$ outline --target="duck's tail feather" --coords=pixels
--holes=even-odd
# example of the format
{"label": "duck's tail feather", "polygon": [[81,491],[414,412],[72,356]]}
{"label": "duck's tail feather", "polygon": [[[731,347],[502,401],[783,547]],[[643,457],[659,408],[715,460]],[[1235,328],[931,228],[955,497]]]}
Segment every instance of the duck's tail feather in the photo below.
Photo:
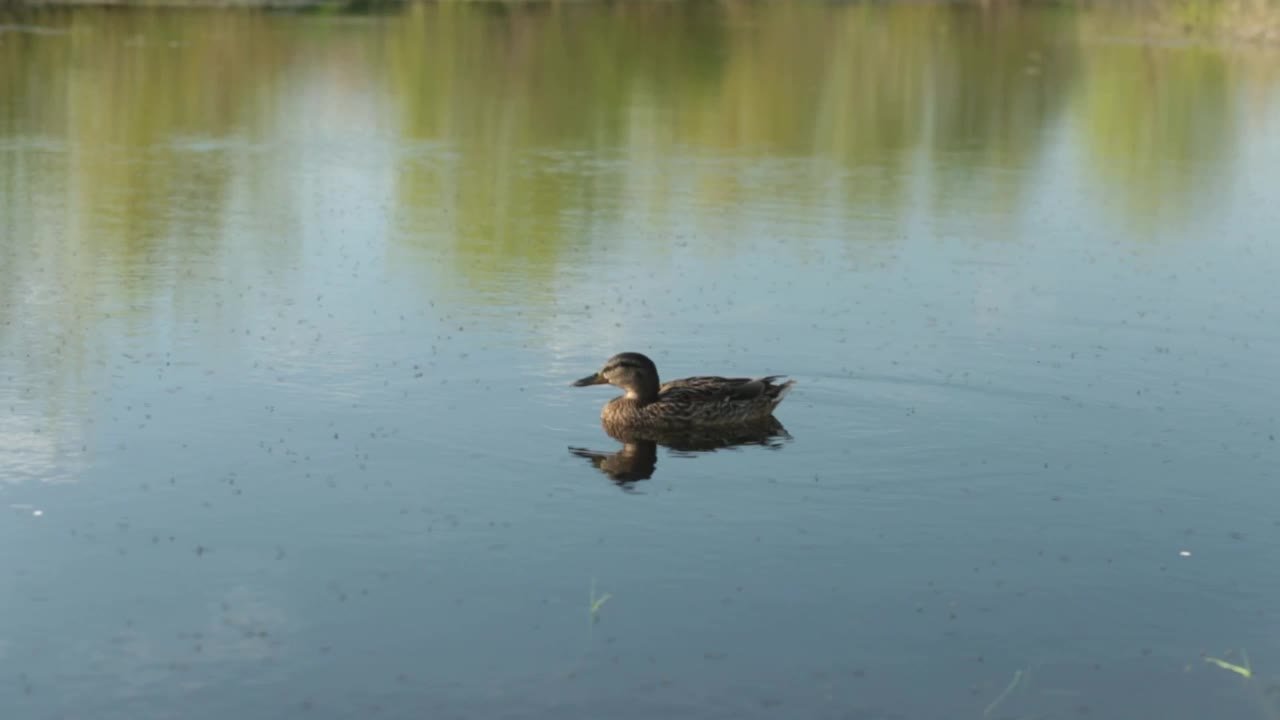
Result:
{"label": "duck's tail feather", "polygon": [[785,376],[778,375],[763,378],[764,382],[769,385],[770,390],[772,390],[772,406],[775,407],[782,401],[796,383],[796,380],[787,380],[786,382],[776,385],[772,385],[772,381]]}

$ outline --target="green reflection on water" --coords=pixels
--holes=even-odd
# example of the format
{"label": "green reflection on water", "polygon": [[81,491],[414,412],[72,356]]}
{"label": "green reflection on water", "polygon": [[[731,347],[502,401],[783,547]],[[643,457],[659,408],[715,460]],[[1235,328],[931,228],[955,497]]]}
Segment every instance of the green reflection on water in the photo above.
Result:
{"label": "green reflection on water", "polygon": [[733,253],[742,235],[734,211],[773,207],[779,230],[812,214],[877,219],[858,233],[860,240],[892,240],[918,218],[1010,216],[1022,208],[1064,123],[1075,129],[1069,150],[1089,185],[1120,199],[1124,219],[1137,226],[1174,226],[1204,207],[1204,178],[1228,175],[1241,141],[1240,97],[1270,92],[1275,78],[1255,69],[1269,62],[1219,50],[1107,44],[1108,18],[1075,10],[1007,8],[991,11],[947,5],[665,4],[527,5],[414,4],[397,16],[366,18],[303,17],[245,12],[74,11],[9,13],[0,40],[0,208],[4,209],[3,276],[9,289],[41,262],[75,288],[90,275],[119,291],[118,305],[134,305],[231,243],[296,259],[305,221],[306,158],[318,147],[344,147],[394,178],[386,202],[394,257],[443,259],[475,288],[526,282],[530,297],[553,296],[556,274],[582,251],[618,242],[602,229],[622,218],[640,218],[652,235],[651,255],[662,256],[681,227],[699,232],[706,252]]}
{"label": "green reflection on water", "polygon": [[1083,120],[1078,124],[1098,186],[1106,193],[1120,194],[1130,223],[1150,230],[1159,220],[1177,222],[1193,209],[1203,208],[1212,197],[1215,183],[1204,181],[1231,164],[1239,109],[1236,82],[1226,57],[1220,52],[1196,48],[1162,49],[1129,45],[1092,47],[1087,63],[1091,66],[1074,107]]}

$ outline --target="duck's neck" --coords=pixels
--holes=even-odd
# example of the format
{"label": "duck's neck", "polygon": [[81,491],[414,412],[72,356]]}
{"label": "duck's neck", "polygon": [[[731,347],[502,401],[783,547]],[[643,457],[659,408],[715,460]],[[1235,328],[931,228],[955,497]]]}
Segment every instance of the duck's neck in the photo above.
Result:
{"label": "duck's neck", "polygon": [[658,399],[660,386],[657,378],[643,380],[633,385],[628,386],[624,388],[625,392],[624,399],[638,407],[642,407],[652,403]]}

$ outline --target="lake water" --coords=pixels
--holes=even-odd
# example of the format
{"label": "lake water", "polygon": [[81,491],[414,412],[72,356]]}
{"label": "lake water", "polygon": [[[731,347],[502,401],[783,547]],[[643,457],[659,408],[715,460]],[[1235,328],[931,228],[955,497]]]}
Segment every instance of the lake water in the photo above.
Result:
{"label": "lake water", "polygon": [[[9,12],[0,23],[0,712],[6,719],[273,718],[1274,718],[1280,715],[1280,289],[1280,53],[1143,40],[1122,18],[1057,9],[992,12],[943,5],[664,4],[424,5],[377,16],[115,11]],[[798,384],[776,413],[787,434],[714,452],[622,446],[602,431],[598,411],[616,390],[568,386],[624,349],[650,354],[664,376],[789,374]],[[1246,666],[1250,679],[1205,659]]]}

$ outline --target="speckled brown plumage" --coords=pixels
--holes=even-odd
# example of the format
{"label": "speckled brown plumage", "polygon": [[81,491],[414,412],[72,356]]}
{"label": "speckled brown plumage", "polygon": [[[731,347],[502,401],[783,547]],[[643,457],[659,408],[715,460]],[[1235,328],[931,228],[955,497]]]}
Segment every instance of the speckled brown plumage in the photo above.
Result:
{"label": "speckled brown plumage", "polygon": [[575,382],[575,386],[613,384],[627,392],[604,405],[600,418],[607,428],[654,429],[690,428],[732,425],[756,422],[769,418],[795,382],[775,383],[781,376],[754,378],[729,378],[713,376],[691,377],[660,384],[656,367],[650,359],[638,353],[622,353],[610,359],[599,372]]}

